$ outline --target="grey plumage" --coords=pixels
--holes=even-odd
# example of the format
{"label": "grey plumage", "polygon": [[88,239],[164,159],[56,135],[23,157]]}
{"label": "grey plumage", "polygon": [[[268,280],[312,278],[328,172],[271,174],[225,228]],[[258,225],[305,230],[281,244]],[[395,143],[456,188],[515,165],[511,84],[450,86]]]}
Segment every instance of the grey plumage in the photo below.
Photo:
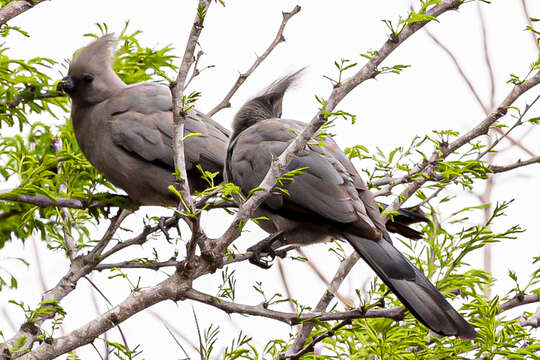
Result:
{"label": "grey plumage", "polygon": [[[95,40],[76,54],[70,65],[68,76],[59,83],[59,88],[68,93],[72,100],[72,109],[71,116],[76,137],[79,145],[88,160],[105,175],[110,182],[126,191],[131,198],[144,205],[174,205],[179,201],[167,188],[175,183],[172,146],[173,133],[172,114],[172,101],[169,89],[165,86],[150,82],[127,85],[116,75],[111,66],[111,59],[115,41],[114,37],[109,34]],[[196,167],[198,163],[206,170],[214,172],[222,171],[229,132],[197,110],[193,110],[188,115],[185,125],[185,133],[201,133],[202,135],[188,138],[185,142],[185,158],[191,190],[203,190],[206,185]]]}
{"label": "grey plumage", "polygon": [[[332,139],[325,139],[326,146],[308,145],[289,166],[287,170],[309,167],[303,174],[295,177],[294,181],[286,184],[289,196],[281,193],[272,194],[258,209],[257,214],[266,216],[271,220],[258,222],[268,232],[277,234],[272,238],[271,250],[286,244],[303,244],[328,240],[334,237],[348,241],[353,247],[413,314],[429,328],[438,334],[473,339],[476,335],[475,331],[444,298],[425,276],[417,269],[394,247],[372,195],[351,162]],[[283,94],[299,74],[295,73],[273,84],[269,91],[247,102],[239,111],[233,123],[233,132],[228,146],[225,173],[226,179],[240,186],[244,194],[259,184],[269,169],[272,158],[280,155],[306,124],[293,120],[279,119]]]}

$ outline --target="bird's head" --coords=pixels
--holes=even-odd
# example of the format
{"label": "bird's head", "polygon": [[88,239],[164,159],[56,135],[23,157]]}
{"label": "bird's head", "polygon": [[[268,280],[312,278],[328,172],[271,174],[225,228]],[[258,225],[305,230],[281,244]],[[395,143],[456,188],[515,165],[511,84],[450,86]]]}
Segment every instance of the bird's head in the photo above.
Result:
{"label": "bird's head", "polygon": [[72,99],[75,104],[84,106],[96,104],[108,98],[120,87],[126,86],[117,75],[113,72],[111,61],[114,47],[116,40],[112,34],[107,34],[97,39],[77,52],[71,61],[67,76],[60,81],[57,86],[57,90],[67,93]]}

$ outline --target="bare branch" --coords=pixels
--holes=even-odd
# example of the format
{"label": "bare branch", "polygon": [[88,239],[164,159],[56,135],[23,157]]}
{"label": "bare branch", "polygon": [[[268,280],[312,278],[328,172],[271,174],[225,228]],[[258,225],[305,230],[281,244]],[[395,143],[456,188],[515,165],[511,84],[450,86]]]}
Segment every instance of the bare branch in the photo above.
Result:
{"label": "bare branch", "polygon": [[191,339],[190,339],[171,324],[164,318],[159,314],[151,310],[148,312],[164,325],[167,329],[167,330],[171,331],[171,330],[184,341],[189,344],[191,348],[197,351],[199,350],[198,346],[195,345]]}
{"label": "bare branch", "polygon": [[[307,260],[308,265],[325,285],[327,287],[331,286],[329,281],[322,273],[315,263],[310,259],[302,248],[298,248],[297,251],[301,256],[306,258]],[[347,298],[347,296],[343,295],[336,289],[336,291],[332,293],[344,304],[348,306],[350,306],[352,302],[351,299]]]}
{"label": "bare branch", "polygon": [[6,22],[28,10],[45,0],[21,0],[15,1],[10,3],[0,10],[0,26],[5,24]]}
{"label": "bare branch", "polygon": [[[79,279],[90,273],[93,269],[96,260],[94,256],[78,256],[71,262],[69,271],[62,278],[54,287],[43,294],[41,298],[39,309],[45,309],[51,306],[50,302],[58,302],[74,290]],[[34,318],[32,323],[24,323],[13,337],[4,344],[0,345],[0,354],[2,354],[6,346],[12,347],[15,342],[24,337],[25,340],[23,345],[19,347],[19,351],[24,351],[31,348],[34,342],[38,341],[40,333],[39,326],[46,320],[54,316],[55,312],[50,311],[47,315],[41,315]]]}
{"label": "bare branch", "polygon": [[[278,257],[277,262],[278,268],[281,280],[286,294],[288,299],[293,299],[292,293],[291,293],[290,289],[285,272],[282,260]],[[290,301],[288,302],[293,312],[296,310],[293,302]]]}
{"label": "bare branch", "polygon": [[43,195],[10,195],[10,191],[5,191],[0,193],[0,200],[26,203],[38,206],[43,208],[48,207],[70,208],[77,209],[102,208],[116,206],[121,202],[125,203],[134,202],[124,195],[110,194],[108,199],[93,200],[72,198],[64,198],[60,197],[53,199]]}
{"label": "bare branch", "polygon": [[[529,104],[526,105],[525,110],[521,114],[515,123],[505,133],[500,129],[502,135],[494,141],[490,143],[488,147],[480,154],[478,155],[477,160],[481,158],[487,154],[490,153],[493,148],[504,138],[508,137],[509,133],[519,126],[523,125],[523,119],[527,113],[532,107],[540,98],[540,94]],[[531,157],[535,155],[531,152]]]}
{"label": "bare branch", "polygon": [[[341,263],[328,288],[320,299],[315,308],[315,312],[324,312],[333,298],[335,293],[338,291],[339,287],[346,277],[352,268],[358,261],[360,258],[359,253],[353,252],[350,256]],[[287,350],[286,355],[299,352],[303,347],[306,340],[313,329],[313,325],[309,323],[303,325],[291,347]]]}
{"label": "bare branch", "polygon": [[[529,15],[528,9],[527,7],[526,0],[521,0],[522,7],[524,15],[526,19],[526,21],[531,28],[533,27],[532,20],[531,22],[531,18]],[[535,34],[532,32],[530,32],[532,40],[536,47],[539,53],[540,53],[540,44],[537,40]]]}
{"label": "bare branch", "polygon": [[309,352],[314,352],[314,346],[321,341],[329,337],[334,336],[336,331],[345,326],[351,324],[351,320],[347,319],[334,326],[331,330],[319,335],[312,340],[309,344],[299,351],[293,354],[283,354],[279,359],[289,359],[294,360],[299,359],[303,355]]}
{"label": "bare branch", "polygon": [[268,56],[278,44],[284,41],[283,32],[288,21],[302,9],[297,4],[294,9],[289,12],[283,12],[283,20],[273,41],[261,56],[257,57],[256,60],[248,70],[244,73],[240,74],[237,80],[221,102],[208,112],[207,116],[211,117],[221,110],[231,106],[230,100],[240,87],[247,79]]}
{"label": "bare branch", "polygon": [[402,320],[406,309],[398,307],[388,309],[364,311],[360,309],[357,309],[339,313],[314,312],[297,314],[267,309],[265,304],[261,304],[256,306],[242,304],[226,301],[198,291],[194,289],[190,289],[181,294],[186,298],[208,304],[229,313],[233,313],[259,316],[274,319],[291,325],[295,325],[308,322],[315,320],[320,321],[326,321],[350,319],[363,318],[390,318],[396,320]]}
{"label": "bare branch", "polygon": [[30,88],[29,95],[25,96],[21,94],[17,95],[13,100],[8,102],[6,99],[0,99],[0,103],[5,104],[12,108],[16,107],[22,103],[28,101],[39,100],[53,98],[62,97],[67,96],[63,92],[59,92],[55,91],[48,92],[35,94],[32,90],[34,88]]}
{"label": "bare branch", "polygon": [[488,114],[489,110],[482,100],[479,95],[468,76],[465,73],[458,60],[451,50],[447,47],[433,34],[427,29],[424,30],[430,39],[446,53],[450,58],[454,64],[456,69],[460,75],[467,85],[467,86],[473,95],[478,104],[482,107],[484,113]]}
{"label": "bare branch", "polygon": [[112,237],[116,232],[119,228],[124,219],[128,216],[133,213],[132,211],[123,209],[119,209],[117,215],[111,219],[111,222],[107,230],[101,239],[96,246],[92,249],[91,254],[96,255],[100,255],[112,238]]}
{"label": "bare branch", "polygon": [[519,160],[516,162],[512,164],[504,166],[491,165],[490,167],[494,173],[499,173],[508,171],[521,167],[537,163],[540,163],[540,156],[539,156],[523,161]]}
{"label": "bare branch", "polygon": [[[494,100],[494,85],[492,82],[491,91],[490,108],[483,102],[468,76],[464,72],[459,62],[451,50],[447,47],[430,32],[426,28],[427,35],[450,57],[463,80],[486,115],[493,111],[494,104],[491,104]],[[513,138],[508,136],[506,140],[510,141],[513,145],[520,147],[525,152],[532,156],[536,155],[521,143]],[[484,45],[485,57],[490,73],[490,82],[494,81],[491,67],[491,63],[487,54],[487,43],[484,38]],[[502,135],[503,131],[499,128],[495,128],[494,131]]]}
{"label": "bare branch", "polygon": [[186,102],[184,99],[184,92],[186,79],[189,71],[194,61],[194,52],[200,34],[203,28],[204,18],[211,3],[211,0],[199,0],[196,16],[189,37],[176,80],[171,86],[174,130],[173,148],[175,168],[177,172],[179,180],[179,190],[183,198],[179,205],[179,209],[185,207],[188,212],[192,207],[192,202],[186,168],[184,150],[184,130],[185,118],[189,109],[186,109]]}
{"label": "bare branch", "polygon": [[490,83],[490,97],[489,110],[492,111],[495,105],[495,80],[494,73],[490,58],[489,53],[487,38],[487,33],[485,21],[482,10],[480,2],[477,2],[477,8],[481,27],[484,58],[488,71]]}
{"label": "bare branch", "polygon": [[497,110],[488,115],[482,122],[465,134],[461,136],[440,151],[435,151],[429,159],[418,166],[409,176],[422,172],[426,177],[422,177],[414,181],[403,190],[393,203],[386,211],[394,211],[398,209],[400,202],[403,202],[415,193],[436,171],[439,160],[444,159],[461,147],[479,136],[486,135],[491,127],[502,117],[506,114],[508,107],[512,105],[514,101],[531,88],[540,83],[540,72],[537,72],[533,77],[515,86],[498,107]]}
{"label": "bare branch", "polygon": [[518,295],[517,295],[513,298],[501,304],[500,305],[501,312],[504,311],[520,306],[533,303],[538,302],[540,301],[538,294],[531,294],[527,295],[522,294]]}

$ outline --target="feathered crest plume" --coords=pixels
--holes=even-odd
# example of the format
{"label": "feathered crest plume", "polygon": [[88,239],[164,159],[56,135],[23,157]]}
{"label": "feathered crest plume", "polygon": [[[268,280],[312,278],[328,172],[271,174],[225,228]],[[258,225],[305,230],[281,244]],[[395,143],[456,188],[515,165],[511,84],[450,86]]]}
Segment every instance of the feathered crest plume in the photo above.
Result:
{"label": "feathered crest plume", "polygon": [[238,112],[235,117],[233,123],[233,128],[237,134],[246,128],[258,121],[273,118],[281,118],[283,96],[290,87],[295,84],[305,68],[301,69],[274,82],[270,85],[258,95],[245,103]]}
{"label": "feathered crest plume", "polygon": [[107,69],[111,69],[113,53],[116,43],[116,39],[113,34],[107,34],[95,40],[85,47],[77,51],[74,55],[70,65],[69,73],[78,72],[88,72],[96,74]]}

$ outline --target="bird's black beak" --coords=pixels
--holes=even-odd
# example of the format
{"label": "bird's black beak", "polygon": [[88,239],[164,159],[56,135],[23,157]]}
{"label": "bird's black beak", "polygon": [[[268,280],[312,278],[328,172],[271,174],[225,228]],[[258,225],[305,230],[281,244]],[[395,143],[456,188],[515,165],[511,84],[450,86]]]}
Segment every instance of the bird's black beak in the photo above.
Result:
{"label": "bird's black beak", "polygon": [[68,93],[69,93],[74,90],[74,84],[73,79],[69,76],[65,76],[57,85],[57,91],[62,91]]}

